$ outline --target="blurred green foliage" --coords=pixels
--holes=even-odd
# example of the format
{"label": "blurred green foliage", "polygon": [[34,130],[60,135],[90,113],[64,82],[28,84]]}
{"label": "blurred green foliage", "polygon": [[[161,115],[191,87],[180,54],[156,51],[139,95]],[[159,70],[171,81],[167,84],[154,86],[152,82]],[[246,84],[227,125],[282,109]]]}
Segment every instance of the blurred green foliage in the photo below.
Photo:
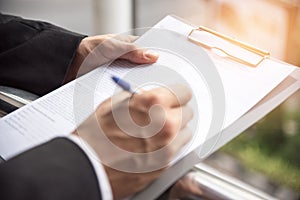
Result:
{"label": "blurred green foliage", "polygon": [[[298,127],[300,127],[300,110],[294,109],[293,111],[287,112],[281,107],[279,107],[272,112],[249,129],[236,138],[228,144],[223,147],[222,150],[238,158],[247,167],[251,169],[257,170],[269,177],[269,179],[276,183],[285,185],[300,193],[300,132]],[[292,121],[296,127],[293,132],[288,134],[286,128],[287,121]]]}

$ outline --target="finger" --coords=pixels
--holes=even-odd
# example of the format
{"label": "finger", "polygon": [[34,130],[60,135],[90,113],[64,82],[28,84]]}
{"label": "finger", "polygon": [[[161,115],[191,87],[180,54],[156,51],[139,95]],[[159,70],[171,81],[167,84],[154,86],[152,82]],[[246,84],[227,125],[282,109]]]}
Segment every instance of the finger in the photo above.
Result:
{"label": "finger", "polygon": [[[199,185],[199,184],[195,178],[198,175],[194,172],[190,172],[178,180],[172,188],[169,195],[170,199],[185,199],[189,197],[190,196],[204,197],[203,195],[204,193],[202,189]],[[210,198],[206,197],[209,199],[212,199]]]}
{"label": "finger", "polygon": [[188,127],[186,127],[179,131],[179,132],[174,139],[170,144],[171,145],[172,145],[176,152],[180,151],[182,147],[186,145],[192,138],[192,132],[190,128]]}
{"label": "finger", "polygon": [[135,45],[131,43],[130,43],[115,39],[116,38],[110,38],[105,40],[95,48],[94,48],[92,54],[93,52],[94,58],[99,58],[99,57],[108,61],[116,59],[121,57],[129,52],[135,51],[137,49]]}
{"label": "finger", "polygon": [[138,49],[137,48],[134,44],[130,44],[133,43],[137,38],[138,40],[138,36],[126,35],[118,35],[114,37],[114,39],[119,40],[126,43],[129,43],[128,46],[132,45],[132,47],[131,48],[127,47],[127,49],[137,49],[137,50],[132,51],[127,53],[120,57],[122,58],[138,64],[151,63],[156,62],[159,56],[158,53],[155,52],[150,50],[142,49]]}
{"label": "finger", "polygon": [[153,137],[149,138],[152,144],[155,144],[155,150],[162,149],[160,148],[166,147],[168,151],[172,151],[168,153],[171,154],[175,155],[179,150],[182,147],[189,142],[192,137],[192,132],[190,128],[186,126],[179,131],[173,132],[173,134],[167,133],[169,132],[162,131]]}
{"label": "finger", "polygon": [[138,36],[130,35],[114,35],[113,39],[114,37],[114,39],[129,43],[133,43],[135,41],[139,38]]}
{"label": "finger", "polygon": [[176,126],[176,129],[183,129],[189,122],[193,117],[193,111],[191,107],[186,105],[187,106],[179,107],[178,107],[174,109],[169,110],[167,114],[169,119],[172,119],[173,123],[172,121],[173,126]]}
{"label": "finger", "polygon": [[[160,148],[164,148],[163,151],[166,151],[162,153],[167,156],[164,158],[168,160],[168,162],[172,161],[173,158],[178,155],[178,154],[187,143],[191,140],[192,136],[192,131],[187,127],[183,128],[185,129],[180,130],[176,136],[171,141],[167,139],[167,140],[162,139],[161,137],[157,137],[155,143],[156,141],[156,145],[160,144]],[[183,151],[182,153],[184,153]]]}
{"label": "finger", "polygon": [[164,87],[159,87],[152,90],[146,91],[140,94],[135,95],[132,97],[132,101],[131,103],[138,108],[146,112],[154,105],[158,104],[161,105],[169,107],[176,107],[187,104],[190,99],[191,99],[192,95],[191,91],[190,90],[187,86],[181,85],[172,85],[174,86]]}
{"label": "finger", "polygon": [[121,102],[126,100],[126,99],[130,98],[131,94],[127,92],[123,91],[115,95],[110,98],[107,99],[100,104],[96,110],[96,113],[102,116],[103,116],[108,113],[112,111],[112,107],[115,106]]}
{"label": "finger", "polygon": [[[129,173],[120,171],[105,165],[104,166],[104,167],[109,179],[111,180],[111,185],[114,198],[115,199],[126,199],[126,197],[134,195],[134,194],[143,189],[149,184],[160,176],[165,170],[166,169],[162,169],[145,173]],[[135,164],[135,161],[131,162]],[[125,161],[128,162],[128,160]]]}
{"label": "finger", "polygon": [[192,93],[189,87],[185,85],[179,84],[175,84],[177,85],[172,85],[168,87],[168,91],[177,98],[171,98],[171,95],[169,95],[170,97],[170,106],[173,107],[186,105],[191,99],[192,97]]}
{"label": "finger", "polygon": [[164,123],[163,126],[161,130],[158,134],[161,138],[171,141],[177,134],[187,126],[188,122],[192,119],[193,115],[192,109],[188,106],[183,106],[185,107],[180,107],[173,109],[168,110],[167,113],[167,117],[165,121],[164,119]]}
{"label": "finger", "polygon": [[141,64],[152,63],[156,62],[159,56],[159,54],[151,50],[139,49],[132,51],[127,53],[120,57],[134,63]]}

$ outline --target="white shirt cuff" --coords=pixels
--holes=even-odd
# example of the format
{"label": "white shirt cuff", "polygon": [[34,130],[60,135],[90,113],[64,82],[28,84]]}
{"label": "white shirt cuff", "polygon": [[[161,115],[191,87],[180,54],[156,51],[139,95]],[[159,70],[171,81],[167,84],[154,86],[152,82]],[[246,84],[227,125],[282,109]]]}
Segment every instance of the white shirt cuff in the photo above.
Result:
{"label": "white shirt cuff", "polygon": [[98,182],[101,192],[100,196],[101,195],[103,200],[112,200],[113,198],[111,187],[106,173],[97,155],[91,147],[84,141],[77,136],[72,134],[67,137],[68,138],[78,145],[86,154],[90,161],[91,162],[96,174],[98,181]]}

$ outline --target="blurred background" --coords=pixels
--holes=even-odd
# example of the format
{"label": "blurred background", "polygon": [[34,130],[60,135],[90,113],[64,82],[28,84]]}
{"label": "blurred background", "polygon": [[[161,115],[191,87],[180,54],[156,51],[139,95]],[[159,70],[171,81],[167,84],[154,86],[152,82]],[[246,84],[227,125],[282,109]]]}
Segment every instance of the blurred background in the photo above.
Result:
{"label": "blurred background", "polygon": [[[150,27],[168,14],[174,14],[187,20],[196,25],[203,25],[246,42],[250,43],[260,48],[270,51],[273,57],[295,65],[300,66],[300,0],[254,0],[248,1],[238,0],[105,0],[0,0],[0,12],[12,14],[28,18],[44,20],[66,28],[73,31],[89,35],[125,32],[133,28]],[[268,193],[281,199],[300,199],[300,141],[300,91],[287,101],[252,127],[243,133],[219,151],[210,156],[205,162],[217,169],[240,179]]]}

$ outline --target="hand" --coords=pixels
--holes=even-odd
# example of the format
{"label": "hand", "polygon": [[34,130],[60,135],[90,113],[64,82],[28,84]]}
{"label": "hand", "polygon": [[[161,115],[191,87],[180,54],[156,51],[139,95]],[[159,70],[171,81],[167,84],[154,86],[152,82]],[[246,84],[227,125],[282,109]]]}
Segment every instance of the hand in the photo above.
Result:
{"label": "hand", "polygon": [[152,51],[147,50],[143,49],[138,49],[133,43],[138,37],[134,36],[126,35],[128,36],[121,35],[115,36],[117,35],[110,34],[104,35],[92,36],[84,38],[79,45],[74,58],[70,66],[65,79],[65,83],[70,81],[92,70],[101,65],[118,58],[125,59],[132,62],[139,64],[143,64],[156,62],[158,58],[158,54]]}
{"label": "hand", "polygon": [[191,97],[191,93],[189,89],[180,85],[167,88],[158,88],[148,91],[144,91],[140,94],[135,94],[133,96],[125,91],[107,100],[100,105],[94,113],[75,130],[73,134],[77,135],[87,142],[93,148],[104,165],[112,188],[114,198],[118,199],[126,197],[139,191],[145,187],[156,178],[168,167],[169,163],[179,151],[191,138],[191,132],[186,125],[192,119],[192,110],[186,105]]}
{"label": "hand", "polygon": [[170,191],[167,199],[170,200],[188,199],[194,197],[199,197],[197,198],[204,197],[205,197],[203,189],[200,187],[199,183],[196,182],[195,178],[196,174],[192,172],[190,172],[188,173],[177,181],[172,187]]}
{"label": "hand", "polygon": [[200,177],[198,176],[196,172],[190,171],[192,172],[189,172],[177,181],[171,188],[168,192],[168,193],[163,195],[159,200],[169,200],[190,199],[204,199],[208,200],[223,199],[224,197],[219,195],[212,190],[207,187],[203,185],[196,179]]}

